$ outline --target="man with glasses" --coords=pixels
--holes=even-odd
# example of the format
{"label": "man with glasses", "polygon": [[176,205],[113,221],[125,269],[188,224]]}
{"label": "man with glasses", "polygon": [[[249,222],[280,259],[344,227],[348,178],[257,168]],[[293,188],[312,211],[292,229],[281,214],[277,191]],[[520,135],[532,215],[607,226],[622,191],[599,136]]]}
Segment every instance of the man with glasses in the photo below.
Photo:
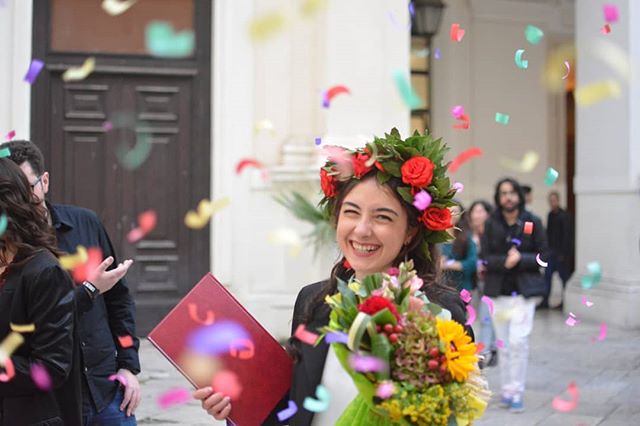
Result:
{"label": "man with glasses", "polygon": [[[93,274],[92,279],[75,288],[75,299],[79,317],[79,335],[84,373],[83,378],[83,410],[84,426],[135,425],[135,411],[140,401],[140,387],[136,376],[140,371],[138,353],[139,341],[135,335],[135,305],[127,287],[124,276],[133,261],[127,260],[116,267],[112,245],[102,223],[93,211],[75,206],[53,204],[44,200],[49,188],[49,174],[44,168],[44,157],[36,145],[28,141],[11,141],[0,146],[10,150],[10,158],[22,169],[30,183],[33,192],[46,210],[49,223],[55,230],[59,248],[68,253],[75,253],[79,244],[85,247],[99,247],[106,258]],[[128,341],[131,336],[132,345],[119,344],[120,338]],[[108,378],[117,373],[121,380],[114,381]]]}

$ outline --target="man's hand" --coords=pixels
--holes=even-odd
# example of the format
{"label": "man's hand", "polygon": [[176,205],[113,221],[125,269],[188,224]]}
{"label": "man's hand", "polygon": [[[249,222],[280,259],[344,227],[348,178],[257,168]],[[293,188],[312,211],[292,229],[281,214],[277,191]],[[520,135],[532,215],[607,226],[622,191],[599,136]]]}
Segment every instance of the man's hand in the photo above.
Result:
{"label": "man's hand", "polygon": [[509,250],[507,254],[507,258],[504,265],[506,269],[511,269],[515,267],[520,261],[521,259],[521,255],[519,251],[514,247],[512,246]]}
{"label": "man's hand", "polygon": [[126,379],[126,383],[123,400],[120,406],[120,411],[124,411],[126,408],[126,415],[129,416],[133,415],[139,404],[141,399],[140,386],[136,376],[128,370],[124,369],[119,369],[117,374],[121,375]]}
{"label": "man's hand", "polygon": [[114,259],[113,257],[109,256],[98,266],[91,276],[91,282],[99,291],[102,294],[110,290],[127,272],[133,261],[129,259],[119,264],[117,268],[107,271],[107,268],[113,263]]}
{"label": "man's hand", "polygon": [[193,394],[194,399],[200,400],[203,409],[217,420],[223,420],[227,418],[231,410],[230,398],[220,393],[212,393],[213,391],[211,387],[207,387],[196,390]]}

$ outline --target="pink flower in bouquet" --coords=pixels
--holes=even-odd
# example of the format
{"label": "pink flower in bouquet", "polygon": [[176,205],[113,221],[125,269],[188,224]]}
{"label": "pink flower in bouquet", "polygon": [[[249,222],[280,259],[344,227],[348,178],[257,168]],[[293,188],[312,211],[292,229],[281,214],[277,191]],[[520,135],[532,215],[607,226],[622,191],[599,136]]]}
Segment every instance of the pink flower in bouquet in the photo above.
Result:
{"label": "pink flower in bouquet", "polygon": [[405,287],[410,287],[410,291],[412,294],[414,293],[418,290],[422,288],[423,284],[423,280],[417,276],[414,276],[409,282],[405,284]]}
{"label": "pink flower in bouquet", "polygon": [[411,312],[420,312],[425,304],[423,300],[413,296],[410,296],[408,310]]}
{"label": "pink flower in bouquet", "polygon": [[374,315],[378,312],[386,308],[395,316],[397,320],[400,320],[400,316],[395,305],[389,300],[381,296],[373,295],[364,300],[365,301],[358,306],[358,311],[363,312],[369,315]]}
{"label": "pink flower in bouquet", "polygon": [[400,273],[400,272],[399,268],[395,267],[392,267],[387,270],[387,274],[393,277],[398,277]]}

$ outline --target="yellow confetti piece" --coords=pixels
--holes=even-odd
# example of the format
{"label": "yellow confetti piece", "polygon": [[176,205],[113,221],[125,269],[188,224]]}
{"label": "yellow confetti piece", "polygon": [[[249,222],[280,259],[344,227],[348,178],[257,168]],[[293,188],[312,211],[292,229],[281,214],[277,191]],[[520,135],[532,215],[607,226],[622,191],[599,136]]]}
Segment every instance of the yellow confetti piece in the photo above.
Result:
{"label": "yellow confetti piece", "polygon": [[59,259],[60,264],[63,269],[70,270],[74,269],[74,268],[87,262],[88,260],[88,253],[86,248],[82,245],[78,245],[76,249],[77,250],[76,254],[71,255],[61,256]]}
{"label": "yellow confetti piece", "polygon": [[103,0],[102,5],[102,9],[107,13],[112,16],[117,16],[125,12],[135,4],[138,0]]}
{"label": "yellow confetti piece", "polygon": [[563,64],[567,62],[572,64],[575,63],[576,53],[575,46],[572,44],[564,44],[551,52],[546,59],[543,76],[543,80],[546,87],[553,93],[561,93],[564,89],[567,81],[562,78],[566,73],[567,67]]}
{"label": "yellow confetti piece", "polygon": [[184,221],[186,226],[191,229],[202,229],[207,225],[212,215],[225,208],[230,204],[230,197],[225,197],[212,202],[207,199],[201,200],[198,205],[197,211],[190,210],[185,216]]}
{"label": "yellow confetti piece", "polygon": [[273,134],[275,133],[275,129],[273,124],[270,120],[266,119],[264,119],[259,121],[255,123],[254,129],[255,133],[257,133],[263,131],[270,131],[272,135]]}
{"label": "yellow confetti piece", "polygon": [[10,357],[13,353],[24,341],[24,337],[20,333],[12,332],[0,343],[0,365],[4,367],[6,359]]}
{"label": "yellow confetti piece", "polygon": [[288,254],[292,257],[297,257],[300,253],[302,249],[302,240],[298,233],[294,230],[290,228],[279,228],[270,232],[267,238],[269,242],[280,245],[284,245],[289,246]]}
{"label": "yellow confetti piece", "polygon": [[500,161],[501,165],[506,168],[518,172],[525,173],[529,173],[533,171],[539,161],[539,154],[534,151],[527,151],[520,162],[507,158],[501,158]]}
{"label": "yellow confetti piece", "polygon": [[273,11],[252,19],[249,28],[249,35],[254,42],[259,41],[263,41],[273,36],[286,26],[286,17],[282,11]]}
{"label": "yellow confetti piece", "polygon": [[587,107],[600,102],[608,98],[614,97],[618,98],[621,96],[622,92],[620,85],[616,80],[609,79],[589,84],[585,86],[578,87],[575,93],[575,99],[577,104],[582,107]]}
{"label": "yellow confetti piece", "polygon": [[10,323],[10,327],[12,331],[19,333],[30,333],[35,331],[35,324],[31,323],[32,324],[18,324]]}
{"label": "yellow confetti piece", "polygon": [[94,71],[95,67],[95,57],[88,57],[85,61],[81,67],[73,67],[68,69],[63,73],[62,78],[65,82],[74,81],[79,81],[84,79],[90,75]]}
{"label": "yellow confetti piece", "polygon": [[303,16],[310,17],[317,13],[323,9],[328,5],[328,0],[305,0],[301,6],[301,12]]}

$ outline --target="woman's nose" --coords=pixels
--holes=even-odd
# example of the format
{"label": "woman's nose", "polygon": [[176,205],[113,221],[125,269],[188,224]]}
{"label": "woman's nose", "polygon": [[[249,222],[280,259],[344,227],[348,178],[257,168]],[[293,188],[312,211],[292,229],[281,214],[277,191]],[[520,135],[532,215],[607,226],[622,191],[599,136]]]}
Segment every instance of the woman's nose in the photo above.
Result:
{"label": "woman's nose", "polygon": [[354,230],[354,234],[361,236],[369,236],[371,233],[371,224],[368,218],[362,216],[358,221]]}

